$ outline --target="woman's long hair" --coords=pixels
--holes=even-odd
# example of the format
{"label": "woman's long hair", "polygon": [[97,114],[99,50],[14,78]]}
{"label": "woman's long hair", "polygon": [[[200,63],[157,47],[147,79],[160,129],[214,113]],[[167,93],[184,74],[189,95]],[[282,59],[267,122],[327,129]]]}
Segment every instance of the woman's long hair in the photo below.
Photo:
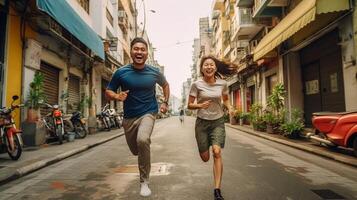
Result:
{"label": "woman's long hair", "polygon": [[202,71],[203,64],[207,59],[211,59],[215,62],[216,68],[217,70],[215,74],[215,78],[225,79],[227,76],[235,75],[233,74],[237,73],[237,67],[236,65],[232,63],[226,62],[219,60],[213,56],[209,55],[210,56],[206,56],[202,57],[200,64],[200,72],[202,76],[204,75]]}

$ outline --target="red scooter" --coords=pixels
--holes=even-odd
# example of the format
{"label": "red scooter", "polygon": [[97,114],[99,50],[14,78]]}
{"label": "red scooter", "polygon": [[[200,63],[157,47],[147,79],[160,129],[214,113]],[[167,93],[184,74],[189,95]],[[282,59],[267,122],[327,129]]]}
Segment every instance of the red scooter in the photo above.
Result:
{"label": "red scooter", "polygon": [[22,131],[16,128],[16,127],[12,113],[14,110],[23,106],[22,104],[18,105],[14,105],[14,101],[15,101],[20,98],[16,95],[12,97],[13,101],[10,107],[6,108],[0,108],[0,153],[7,152],[9,156],[10,156],[12,160],[18,160],[22,154],[22,150],[23,144],[21,135]]}
{"label": "red scooter", "polygon": [[351,112],[325,112],[313,113],[312,122],[313,125],[316,130],[315,134],[308,135],[309,138],[324,144],[330,147],[335,147],[340,146],[346,148],[352,148],[354,151],[354,153],[357,157],[357,111],[353,111]]}

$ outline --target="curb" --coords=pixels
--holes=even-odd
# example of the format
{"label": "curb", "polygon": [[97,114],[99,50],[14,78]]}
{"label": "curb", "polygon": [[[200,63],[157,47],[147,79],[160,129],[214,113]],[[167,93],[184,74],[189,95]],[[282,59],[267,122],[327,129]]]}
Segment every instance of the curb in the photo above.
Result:
{"label": "curb", "polygon": [[238,128],[229,124],[225,125],[231,128],[259,137],[278,143],[295,148],[315,155],[322,156],[322,157],[337,161],[344,164],[357,168],[357,159],[355,162],[351,162],[350,159],[335,155],[326,151],[321,150],[310,147],[292,142],[269,136],[257,133],[253,131]]}
{"label": "curb", "polygon": [[124,134],[125,133],[121,132],[108,138],[106,138],[92,144],[88,144],[80,147],[73,150],[68,151],[51,158],[45,159],[31,164],[17,169],[16,170],[13,174],[1,180],[0,181],[0,186],[10,182],[26,175],[36,171],[45,167],[56,163],[67,158],[72,156],[83,152],[95,147],[99,145],[110,141],[119,137],[123,136]]}

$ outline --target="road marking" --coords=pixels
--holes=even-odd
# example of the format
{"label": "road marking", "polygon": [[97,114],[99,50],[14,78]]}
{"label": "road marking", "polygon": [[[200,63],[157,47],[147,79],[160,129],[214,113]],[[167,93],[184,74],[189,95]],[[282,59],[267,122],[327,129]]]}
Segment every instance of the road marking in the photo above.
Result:
{"label": "road marking", "polygon": [[[169,175],[170,174],[170,170],[173,166],[173,164],[169,163],[152,163],[151,166],[151,170],[150,175],[153,176]],[[124,166],[120,166],[114,169],[114,172],[118,174],[135,174],[139,175],[139,172],[138,165],[126,165]]]}

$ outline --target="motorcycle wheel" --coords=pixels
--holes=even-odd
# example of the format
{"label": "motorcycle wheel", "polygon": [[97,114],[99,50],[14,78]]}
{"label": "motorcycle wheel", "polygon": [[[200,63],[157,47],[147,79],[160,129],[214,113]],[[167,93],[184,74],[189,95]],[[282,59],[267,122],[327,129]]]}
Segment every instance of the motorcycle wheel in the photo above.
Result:
{"label": "motorcycle wheel", "polygon": [[87,135],[87,130],[84,124],[80,123],[81,122],[77,122],[73,125],[75,126],[75,130],[79,137],[80,138],[82,139],[86,137]]}
{"label": "motorcycle wheel", "polygon": [[[7,152],[11,159],[14,160],[18,160],[20,157],[22,153],[22,148],[18,139],[17,136],[14,136],[13,138],[14,140],[15,150],[11,152],[10,152],[8,148],[7,151]],[[7,145],[10,145],[8,141],[8,138],[7,141]]]}
{"label": "motorcycle wheel", "polygon": [[75,130],[73,123],[69,120],[65,120],[63,121],[64,129],[65,134],[66,133],[71,132]]}
{"label": "motorcycle wheel", "polygon": [[110,122],[111,121],[107,118],[103,118],[103,120],[104,126],[107,131],[111,131]]}
{"label": "motorcycle wheel", "polygon": [[115,119],[116,123],[118,129],[119,128],[120,130],[121,126],[120,119],[119,118],[115,118],[116,120]]}
{"label": "motorcycle wheel", "polygon": [[63,144],[63,136],[62,129],[62,125],[57,125],[56,128],[55,133],[56,131],[56,136],[58,137],[58,141],[60,145]]}
{"label": "motorcycle wheel", "polygon": [[117,128],[117,124],[114,118],[110,118],[111,127],[113,128]]}

